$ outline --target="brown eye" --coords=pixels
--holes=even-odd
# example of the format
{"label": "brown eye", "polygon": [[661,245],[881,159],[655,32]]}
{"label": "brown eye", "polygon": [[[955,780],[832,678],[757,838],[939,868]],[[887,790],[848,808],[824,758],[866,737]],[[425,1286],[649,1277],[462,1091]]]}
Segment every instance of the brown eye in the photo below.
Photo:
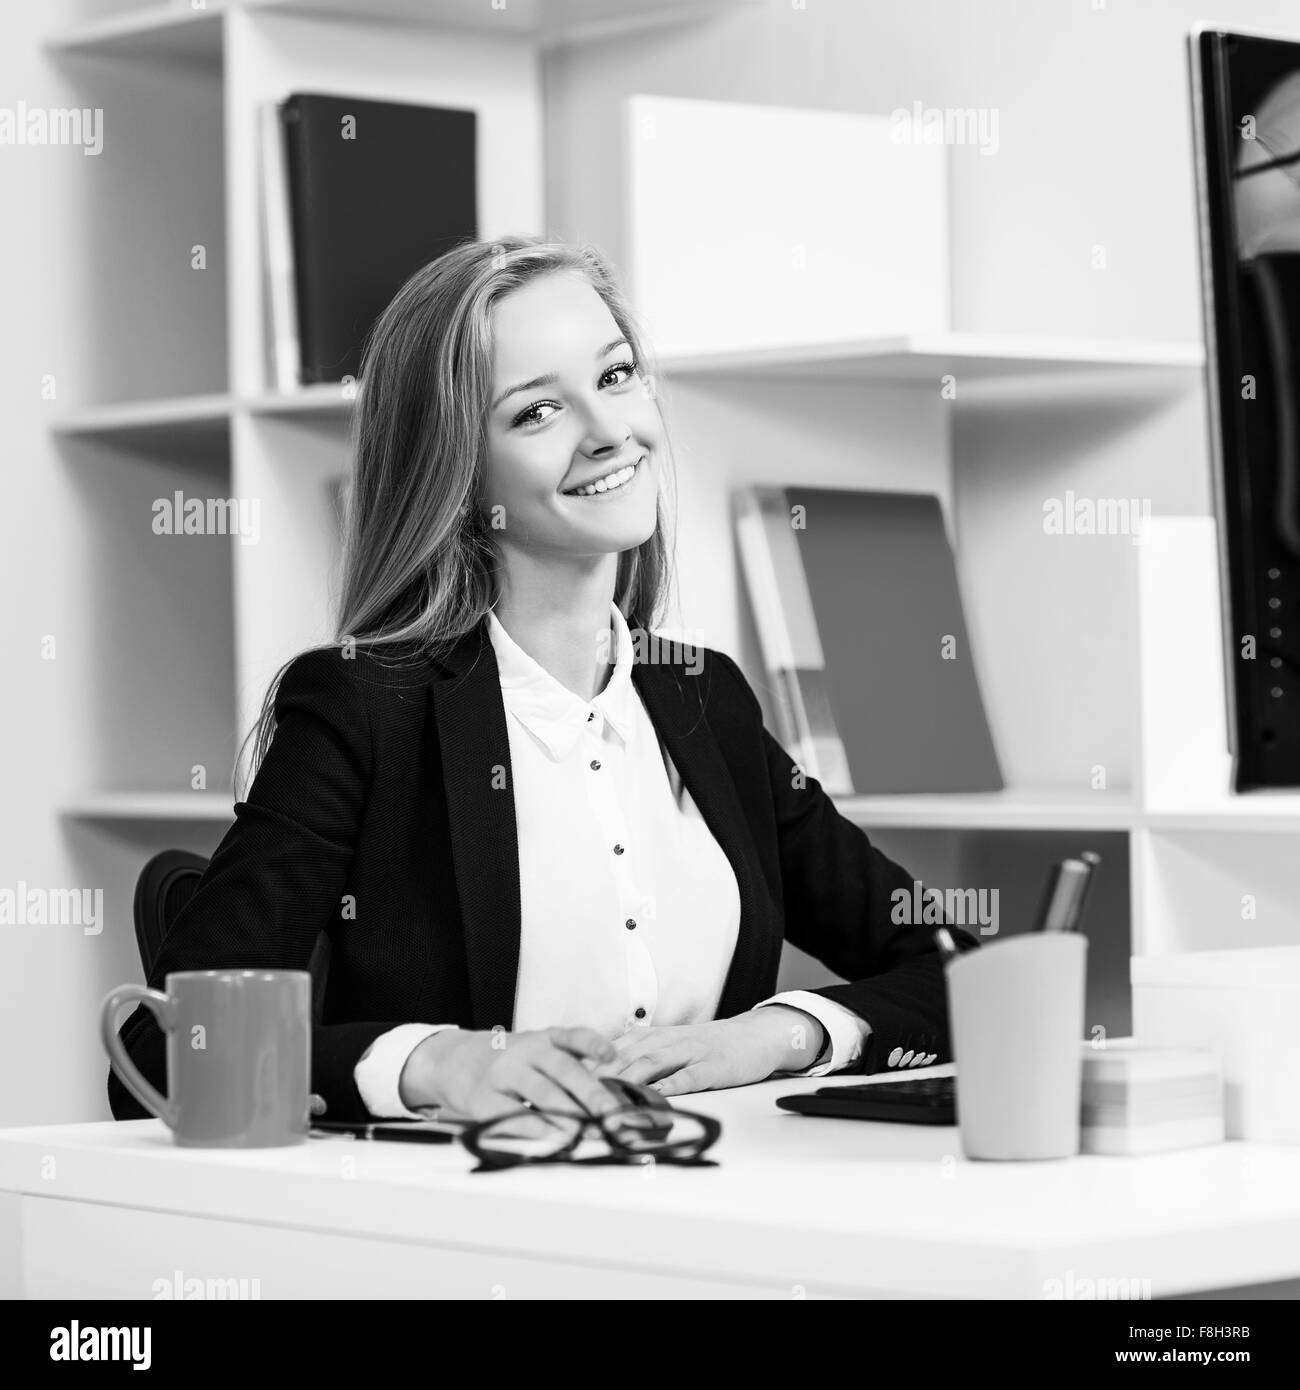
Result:
{"label": "brown eye", "polygon": [[614,372],[625,371],[629,374],[629,378],[637,373],[638,368],[635,362],[626,361],[614,365],[607,369],[602,376],[602,380]]}
{"label": "brown eye", "polygon": [[536,417],[536,412],[544,408],[555,405],[551,402],[538,402],[527,408],[514,418],[512,425],[516,426],[526,423],[531,424],[542,423],[545,421]]}

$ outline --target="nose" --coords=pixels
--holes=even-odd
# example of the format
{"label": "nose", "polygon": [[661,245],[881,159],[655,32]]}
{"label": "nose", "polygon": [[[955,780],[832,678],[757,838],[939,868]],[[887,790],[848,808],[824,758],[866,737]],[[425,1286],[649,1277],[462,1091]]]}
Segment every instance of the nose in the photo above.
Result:
{"label": "nose", "polygon": [[586,408],[586,432],[580,446],[581,452],[595,460],[617,454],[631,436],[631,432],[616,404],[599,399]]}

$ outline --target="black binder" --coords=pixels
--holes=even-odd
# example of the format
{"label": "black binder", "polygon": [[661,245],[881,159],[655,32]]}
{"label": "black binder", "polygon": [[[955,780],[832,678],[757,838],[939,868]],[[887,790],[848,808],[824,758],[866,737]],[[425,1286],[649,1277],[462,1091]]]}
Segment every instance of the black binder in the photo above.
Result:
{"label": "black binder", "polygon": [[290,203],[302,384],[359,376],[362,348],[370,326],[410,275],[457,244],[477,237],[476,112],[339,96],[294,93],[281,105]]}

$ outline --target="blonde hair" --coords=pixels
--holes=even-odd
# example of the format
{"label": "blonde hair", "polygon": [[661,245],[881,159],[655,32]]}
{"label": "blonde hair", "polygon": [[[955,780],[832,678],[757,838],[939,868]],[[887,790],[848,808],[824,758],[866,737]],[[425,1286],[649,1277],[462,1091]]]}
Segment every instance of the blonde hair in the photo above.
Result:
{"label": "blonde hair", "polygon": [[[629,345],[643,377],[651,376],[637,322],[608,265],[596,249],[529,236],[507,236],[497,240],[464,242],[413,274],[375,322],[367,339],[353,424],[353,474],[345,511],[343,562],[334,644],[350,641],[378,657],[417,661],[440,654],[478,625],[496,600],[501,554],[481,511],[492,373],[491,309],[497,300],[544,274],[567,271],[583,274],[599,294]],[[670,565],[661,500],[654,531],[644,543],[619,555],[614,598],[630,629],[649,632],[666,600]],[[250,738],[254,748],[250,783],[273,738],[275,693],[293,657],[277,670],[235,768]]]}

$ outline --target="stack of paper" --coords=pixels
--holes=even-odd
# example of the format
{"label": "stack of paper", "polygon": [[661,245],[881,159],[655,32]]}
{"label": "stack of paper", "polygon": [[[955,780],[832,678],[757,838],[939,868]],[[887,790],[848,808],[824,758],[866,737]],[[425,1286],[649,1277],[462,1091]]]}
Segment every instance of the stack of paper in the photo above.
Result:
{"label": "stack of paper", "polygon": [[1081,1104],[1081,1152],[1099,1154],[1135,1154],[1212,1144],[1224,1141],[1223,1077],[1219,1056],[1207,1049],[1138,1046],[1124,1039],[1095,1049],[1090,1043],[1084,1047]]}

